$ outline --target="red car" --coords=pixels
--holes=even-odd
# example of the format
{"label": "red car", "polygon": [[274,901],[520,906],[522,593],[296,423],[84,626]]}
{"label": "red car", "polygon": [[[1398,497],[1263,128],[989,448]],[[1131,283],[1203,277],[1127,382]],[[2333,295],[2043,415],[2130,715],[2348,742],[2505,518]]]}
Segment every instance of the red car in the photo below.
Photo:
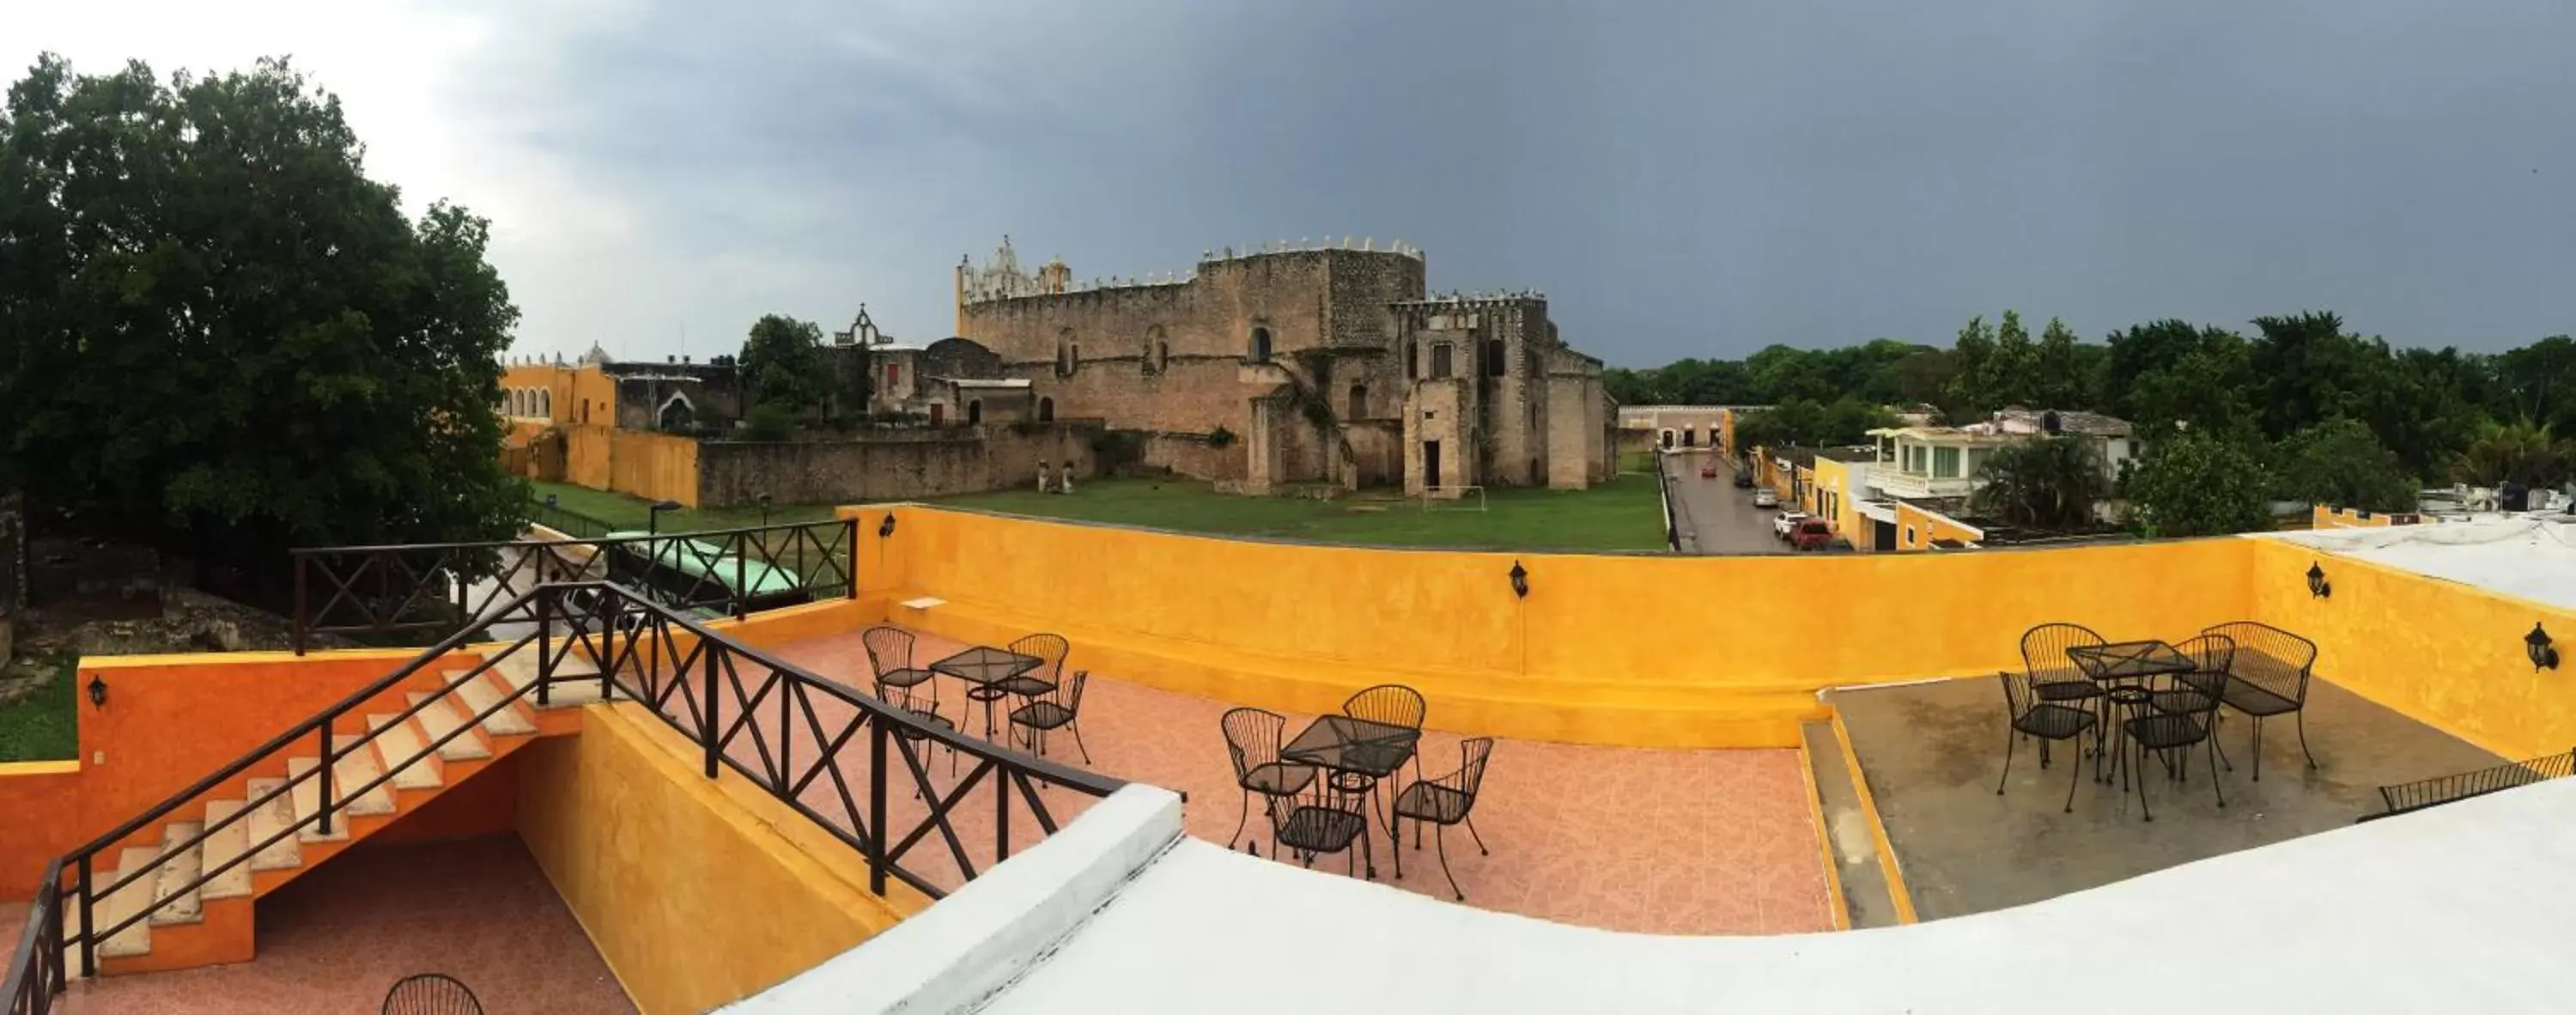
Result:
{"label": "red car", "polygon": [[1717,466],[1713,460],[1703,463],[1700,469],[1700,476],[1703,478],[1715,478],[1717,474]]}
{"label": "red car", "polygon": [[1823,551],[1835,536],[1831,523],[1820,518],[1808,518],[1798,522],[1791,532],[1790,541],[1797,551]]}

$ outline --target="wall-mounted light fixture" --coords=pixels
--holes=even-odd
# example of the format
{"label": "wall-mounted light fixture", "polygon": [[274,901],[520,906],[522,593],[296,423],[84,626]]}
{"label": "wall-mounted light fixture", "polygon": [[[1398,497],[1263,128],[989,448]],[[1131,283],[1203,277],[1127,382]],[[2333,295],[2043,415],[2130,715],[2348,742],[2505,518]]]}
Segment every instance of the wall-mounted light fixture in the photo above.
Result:
{"label": "wall-mounted light fixture", "polygon": [[2314,561],[2306,573],[2306,581],[2313,598],[2330,598],[2332,591],[2320,564]]}
{"label": "wall-mounted light fixture", "polygon": [[1525,598],[1529,592],[1528,573],[1521,563],[1516,560],[1512,568],[1508,574],[1511,586],[1517,598]]}
{"label": "wall-mounted light fixture", "polygon": [[2540,623],[2536,622],[2534,628],[2523,638],[2528,656],[2533,663],[2536,672],[2542,669],[2556,669],[2559,663],[2559,657],[2550,637]]}
{"label": "wall-mounted light fixture", "polygon": [[880,538],[890,537],[896,529],[896,518],[890,511],[882,520],[877,532]]}
{"label": "wall-mounted light fixture", "polygon": [[94,674],[87,687],[87,693],[94,707],[102,710],[108,696],[108,687],[100,676]]}

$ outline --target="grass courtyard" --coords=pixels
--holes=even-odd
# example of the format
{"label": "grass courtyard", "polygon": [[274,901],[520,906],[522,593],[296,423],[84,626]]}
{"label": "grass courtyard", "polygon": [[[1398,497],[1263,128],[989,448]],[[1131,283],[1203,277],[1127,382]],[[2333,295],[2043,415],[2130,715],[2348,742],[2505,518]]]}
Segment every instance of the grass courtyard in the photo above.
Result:
{"label": "grass courtyard", "polygon": [[77,757],[76,659],[67,657],[20,660],[27,667],[49,667],[55,670],[52,680],[32,695],[0,708],[0,763],[25,761],[68,760]]}
{"label": "grass courtyard", "polygon": [[[1440,503],[1427,512],[1420,503],[1373,491],[1338,500],[1217,494],[1208,484],[1180,478],[1099,480],[1078,483],[1074,495],[1040,494],[1029,488],[937,498],[929,503],[1026,515],[1185,531],[1372,545],[1439,546],[1611,551],[1652,551],[1664,548],[1660,502],[1652,475],[1624,474],[1602,486],[1580,492],[1491,487],[1484,511],[1472,510],[1473,501]],[[624,495],[562,484],[535,483],[537,498],[555,494],[561,507],[624,528],[644,528],[648,502]],[[715,529],[759,524],[757,507],[675,511],[663,517],[663,531]],[[831,519],[835,505],[774,505],[769,516],[777,524]]]}

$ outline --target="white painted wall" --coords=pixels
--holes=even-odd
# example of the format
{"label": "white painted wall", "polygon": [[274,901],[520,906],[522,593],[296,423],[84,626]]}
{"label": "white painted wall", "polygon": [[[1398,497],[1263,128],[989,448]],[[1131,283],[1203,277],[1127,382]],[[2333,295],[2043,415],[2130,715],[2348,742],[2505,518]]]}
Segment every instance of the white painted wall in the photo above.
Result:
{"label": "white painted wall", "polygon": [[1160,857],[1070,940],[981,1010],[991,1015],[1390,1012],[1799,1012],[2006,1015],[2013,1013],[2565,1012],[2576,1009],[2576,936],[2563,915],[2576,896],[2576,780],[2562,780],[2204,861],[2026,907],[1905,927],[1829,934],[1738,938],[1672,937],[1601,931],[1474,909],[1370,883],[1273,863],[1186,838]]}

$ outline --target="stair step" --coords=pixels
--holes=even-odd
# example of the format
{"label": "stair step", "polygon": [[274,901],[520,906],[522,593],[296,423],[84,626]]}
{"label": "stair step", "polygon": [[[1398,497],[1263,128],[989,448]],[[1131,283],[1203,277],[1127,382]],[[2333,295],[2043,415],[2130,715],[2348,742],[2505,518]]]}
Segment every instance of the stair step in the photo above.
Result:
{"label": "stair step", "polygon": [[[502,701],[509,692],[495,678],[485,675],[467,681],[459,687],[453,697],[460,702],[469,716],[483,713]],[[536,726],[525,710],[514,702],[485,718],[479,726],[484,732],[495,735],[526,735],[536,733]]]}
{"label": "stair step", "polygon": [[[156,887],[154,877],[146,875],[114,892],[103,893],[92,904],[95,926],[103,930],[117,925],[138,913],[151,898]],[[149,920],[142,920],[116,933],[97,946],[96,953],[102,958],[146,955],[150,952]],[[139,871],[159,854],[155,847],[128,847],[121,852],[117,870],[106,874],[94,887],[101,889],[118,882],[126,871]],[[76,922],[77,900],[72,900],[70,907]]]}
{"label": "stair step", "polygon": [[[250,821],[244,818],[218,828],[204,843],[203,862],[205,869],[215,869],[241,855],[250,843]],[[252,863],[240,863],[219,873],[203,887],[201,895],[205,900],[250,896],[253,892]],[[238,813],[245,806],[243,801],[210,801],[207,810],[207,826],[215,826]]]}
{"label": "stair step", "polygon": [[204,826],[198,822],[172,822],[165,826],[164,841],[161,852],[168,857],[158,870],[154,899],[161,903],[149,919],[152,924],[161,925],[202,922],[201,891],[190,887],[202,873],[203,844],[178,848],[198,836]]}
{"label": "stair step", "polygon": [[[597,679],[565,681],[569,678],[598,677],[600,668],[579,649],[568,645],[560,647],[567,655],[558,659],[555,666],[557,681],[547,691],[547,702],[541,707],[547,709],[574,707],[603,700],[603,687]],[[514,689],[527,690],[533,687],[538,677],[538,655],[534,645],[501,657],[490,670]],[[523,699],[533,706],[537,702],[532,692]]]}
{"label": "stair step", "polygon": [[[427,692],[412,692],[407,696],[412,704],[429,703],[414,715],[429,741],[435,741],[462,725],[464,716],[455,710],[453,701],[443,699],[432,701],[433,695]],[[480,730],[470,729],[439,746],[439,755],[443,761],[464,761],[489,758],[491,753]]]}
{"label": "stair step", "polygon": [[[296,826],[293,793],[281,795],[256,809],[249,820],[248,845],[264,842]],[[303,865],[298,835],[288,835],[260,850],[248,866],[254,870],[274,870],[295,868]],[[285,780],[277,778],[256,778],[249,781],[247,800],[257,800],[284,785]]]}
{"label": "stair step", "polygon": [[[367,716],[369,727],[375,731],[374,745],[381,762],[386,766],[396,765],[422,752],[426,742],[408,719],[400,719],[396,715],[379,713]],[[435,756],[423,758],[395,772],[391,785],[401,789],[434,789],[443,785],[443,775]]]}

